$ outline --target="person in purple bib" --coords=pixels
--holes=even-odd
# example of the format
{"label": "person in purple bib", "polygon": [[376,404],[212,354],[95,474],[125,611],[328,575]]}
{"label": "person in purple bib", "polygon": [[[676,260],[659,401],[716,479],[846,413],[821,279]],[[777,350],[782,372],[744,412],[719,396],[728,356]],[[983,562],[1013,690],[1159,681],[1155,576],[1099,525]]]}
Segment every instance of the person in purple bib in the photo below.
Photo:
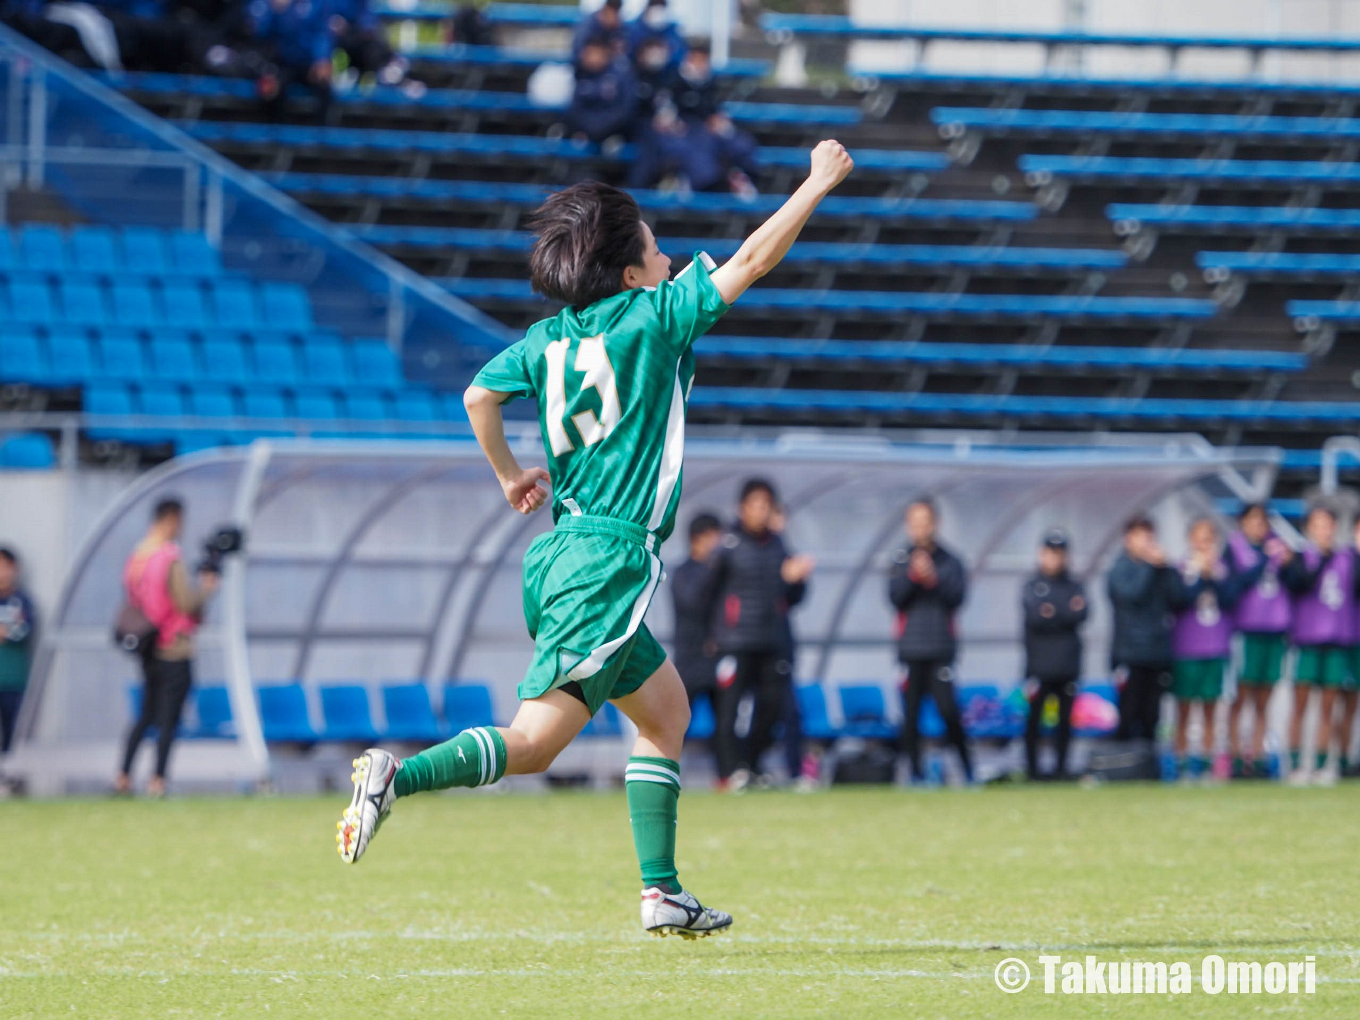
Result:
{"label": "person in purple bib", "polygon": [[[1242,593],[1233,613],[1234,628],[1241,636],[1241,664],[1236,677],[1237,692],[1228,712],[1228,738],[1233,778],[1266,776],[1268,768],[1264,755],[1264,741],[1270,696],[1282,676],[1292,617],[1292,598],[1279,579],[1279,571],[1295,557],[1292,549],[1272,533],[1265,507],[1260,503],[1245,506],[1239,518],[1239,530],[1229,538],[1225,555],[1231,569],[1242,577]],[[1252,737],[1250,755],[1243,754],[1241,723],[1244,710],[1251,709]]]}
{"label": "person in purple bib", "polygon": [[[1203,517],[1191,523],[1188,538],[1190,552],[1179,568],[1180,593],[1173,601],[1178,611],[1172,635],[1173,657],[1173,693],[1177,701],[1175,742],[1176,772],[1182,775],[1206,775],[1215,740],[1216,710],[1220,697],[1233,634],[1231,612],[1242,594],[1244,576],[1233,573],[1221,554],[1220,532],[1214,521]],[[1188,732],[1192,709],[1197,703],[1201,708],[1203,723],[1201,757],[1188,759]]]}
{"label": "person in purple bib", "polygon": [[1295,673],[1295,694],[1290,733],[1291,782],[1308,783],[1310,773],[1302,760],[1302,724],[1314,689],[1321,690],[1321,711],[1315,755],[1315,770],[1320,781],[1325,781],[1328,751],[1333,733],[1333,717],[1337,692],[1354,690],[1352,667],[1356,634],[1356,585],[1360,578],[1354,549],[1336,546],[1336,512],[1325,505],[1316,505],[1310,510],[1304,530],[1309,545],[1280,571],[1281,580],[1296,596],[1291,634],[1298,651]]}

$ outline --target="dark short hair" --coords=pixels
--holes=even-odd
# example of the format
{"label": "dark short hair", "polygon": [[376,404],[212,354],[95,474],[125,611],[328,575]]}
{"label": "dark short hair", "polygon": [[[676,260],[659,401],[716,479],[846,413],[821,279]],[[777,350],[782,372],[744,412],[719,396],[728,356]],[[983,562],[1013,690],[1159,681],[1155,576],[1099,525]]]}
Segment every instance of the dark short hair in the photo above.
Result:
{"label": "dark short hair", "polygon": [[1124,534],[1128,534],[1136,530],[1147,530],[1155,533],[1155,526],[1150,518],[1142,514],[1138,514],[1129,518],[1124,525]]}
{"label": "dark short hair", "polygon": [[153,512],[153,520],[158,522],[172,516],[183,517],[184,507],[182,501],[177,498],[165,498],[156,503]]}
{"label": "dark short hair", "polygon": [[720,531],[722,527],[719,517],[709,512],[702,512],[694,516],[690,521],[688,528],[688,535],[691,540],[714,531]]}
{"label": "dark short hair", "polygon": [[605,0],[601,7],[617,11],[621,10],[623,4],[623,0]]}
{"label": "dark short hair", "polygon": [[772,503],[777,502],[776,490],[769,480],[759,477],[752,477],[744,481],[740,489],[739,503],[743,503],[752,495],[760,491],[766,494]]}
{"label": "dark short hair", "polygon": [[16,553],[10,547],[0,547],[0,560],[4,560],[14,567],[18,566],[19,561]]}
{"label": "dark short hair", "polygon": [[582,308],[623,291],[622,275],[626,268],[644,264],[641,212],[635,200],[628,193],[597,181],[585,181],[552,194],[534,213],[530,223],[537,235],[529,257],[531,283],[537,292],[576,308]]}
{"label": "dark short hair", "polygon": [[1316,513],[1322,513],[1329,517],[1335,522],[1338,517],[1338,513],[1333,507],[1325,503],[1317,503],[1309,507],[1305,519]]}
{"label": "dark short hair", "polygon": [[688,40],[688,52],[692,54],[700,54],[706,57],[711,57],[711,45],[709,41],[706,37],[696,37]]}
{"label": "dark short hair", "polygon": [[1264,503],[1258,502],[1245,503],[1239,514],[1239,520],[1243,520],[1254,513],[1259,512],[1263,515],[1268,515],[1267,507]]}

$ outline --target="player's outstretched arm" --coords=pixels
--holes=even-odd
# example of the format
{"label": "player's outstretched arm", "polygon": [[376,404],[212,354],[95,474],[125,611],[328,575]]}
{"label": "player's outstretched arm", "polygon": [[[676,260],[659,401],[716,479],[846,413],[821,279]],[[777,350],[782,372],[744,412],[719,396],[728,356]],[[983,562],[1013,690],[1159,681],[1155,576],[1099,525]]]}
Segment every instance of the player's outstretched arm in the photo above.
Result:
{"label": "player's outstretched arm", "polygon": [[811,170],[809,176],[777,212],[752,233],[730,260],[712,273],[711,277],[725,303],[732,304],[755,282],[770,272],[785,256],[816,207],[853,170],[853,161],[843,146],[835,140],[824,140],[811,153]]}
{"label": "player's outstretched arm", "polygon": [[494,470],[509,504],[522,514],[529,514],[541,508],[547,500],[547,492],[540,483],[549,480],[549,473],[541,467],[522,469],[510,448],[505,434],[501,406],[511,395],[490,390],[474,385],[465,390],[464,402],[474,433],[483,451]]}

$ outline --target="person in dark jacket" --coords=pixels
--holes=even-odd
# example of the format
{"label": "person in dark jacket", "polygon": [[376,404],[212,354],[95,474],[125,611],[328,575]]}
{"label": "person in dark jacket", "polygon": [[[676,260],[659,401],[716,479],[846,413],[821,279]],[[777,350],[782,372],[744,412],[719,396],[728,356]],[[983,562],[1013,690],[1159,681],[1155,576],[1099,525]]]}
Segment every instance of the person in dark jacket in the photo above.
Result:
{"label": "person in dark jacket", "polygon": [[675,649],[674,662],[685,686],[691,706],[698,695],[707,694],[711,696],[716,685],[716,646],[713,642],[708,589],[712,555],[722,537],[722,528],[718,518],[711,513],[700,513],[692,519],[689,526],[689,559],[674,570],[671,576],[671,586],[675,615],[674,645]]}
{"label": "person in dark jacket", "polygon": [[[814,562],[810,557],[790,555],[781,537],[770,528],[777,501],[773,485],[764,479],[749,479],[741,489],[737,524],[722,540],[714,554],[710,583],[715,643],[720,657],[717,682],[717,745],[720,781],[737,793],[750,782],[750,774],[772,742],[773,732],[788,698],[792,697],[792,665],[788,657],[787,611],[803,599]],[[755,697],[750,726],[745,742],[736,737],[738,710],[744,695]]]}
{"label": "person in dark jacket", "polygon": [[1034,684],[1025,734],[1027,776],[1032,780],[1040,779],[1037,763],[1038,738],[1045,704],[1050,696],[1058,700],[1058,717],[1055,734],[1056,767],[1052,777],[1060,779],[1067,778],[1066,764],[1071,735],[1071,717],[1081,670],[1083,649],[1080,629],[1088,617],[1089,609],[1083,584],[1068,573],[1068,535],[1061,529],[1051,529],[1044,537],[1039,553],[1038,571],[1022,588],[1022,607],[1025,631],[1026,675]]}
{"label": "person in dark jacket", "polygon": [[622,17],[623,0],[605,0],[600,8],[582,20],[575,29],[571,50],[573,63],[579,64],[582,50],[592,40],[603,40],[610,53],[610,58],[626,55],[626,30]]}
{"label": "person in dark jacket", "polygon": [[672,98],[680,118],[695,136],[702,136],[712,147],[727,190],[744,197],[754,197],[757,192],[752,180],[759,172],[758,144],[751,134],[736,127],[731,118],[722,108],[713,74],[709,45],[703,41],[691,46],[674,75]]}
{"label": "person in dark jacket", "polygon": [[635,78],[625,59],[612,55],[607,39],[596,37],[586,41],[576,63],[574,93],[566,118],[569,129],[576,136],[598,143],[613,137],[626,135],[633,127],[637,102]]}
{"label": "person in dark jacket", "polygon": [[954,616],[966,597],[967,579],[963,563],[937,540],[937,508],[924,498],[909,505],[904,519],[909,542],[897,555],[889,576],[889,600],[899,615],[898,657],[908,673],[903,689],[904,718],[901,740],[915,780],[923,780],[919,744],[919,714],[923,695],[930,693],[945,723],[947,740],[956,748],[967,781],[973,780],[972,762],[955,694],[953,666],[957,651]]}
{"label": "person in dark jacket", "polygon": [[246,9],[247,22],[256,52],[250,63],[258,66],[257,91],[264,104],[266,116],[273,121],[282,115],[290,85],[297,84],[311,92],[316,99],[318,119],[324,121],[332,96],[332,56],[335,46],[335,36],[329,5],[323,0],[251,0]]}
{"label": "person in dark jacket", "polygon": [[27,682],[32,656],[36,626],[36,615],[31,601],[20,585],[20,569],[17,555],[10,548],[0,548],[0,754],[7,753],[11,744],[19,709]]}
{"label": "person in dark jacket", "polygon": [[1107,577],[1107,588],[1113,609],[1114,629],[1111,653],[1112,667],[1125,674],[1119,694],[1119,739],[1135,739],[1153,742],[1156,738],[1162,694],[1168,689],[1172,655],[1171,638],[1180,584],[1157,538],[1152,521],[1144,516],[1136,516],[1125,524],[1124,548]]}
{"label": "person in dark jacket", "polygon": [[648,44],[659,42],[665,48],[656,68],[673,72],[678,69],[688,49],[687,43],[678,26],[672,21],[667,6],[667,0],[649,0],[643,12],[636,20],[627,25],[625,32],[625,44],[628,57],[637,66],[640,52]]}

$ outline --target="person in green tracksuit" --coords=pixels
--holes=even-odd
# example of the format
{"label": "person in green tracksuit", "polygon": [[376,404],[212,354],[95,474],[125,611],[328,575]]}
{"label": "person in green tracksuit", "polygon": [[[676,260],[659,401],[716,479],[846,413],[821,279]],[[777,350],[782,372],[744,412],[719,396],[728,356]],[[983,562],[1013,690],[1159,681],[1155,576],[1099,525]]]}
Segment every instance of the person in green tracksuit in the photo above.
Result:
{"label": "person in green tracksuit", "polygon": [[36,617],[32,602],[20,586],[20,571],[18,556],[10,548],[0,548],[0,755],[9,751],[20,706],[29,675],[36,624]]}
{"label": "person in green tracksuit", "polygon": [[[336,828],[341,860],[357,861],[398,797],[434,789],[491,784],[505,775],[544,771],[608,700],[637,725],[639,735],[625,772],[625,791],[642,875],[642,927],[656,935],[706,936],[731,926],[731,915],[703,907],[679,882],[674,862],[680,751],[690,715],[683,682],[642,620],[663,574],[657,550],[672,530],[680,492],[686,405],[694,371],[693,345],[749,287],[780,262],[820,202],[854,166],[841,144],[825,140],[812,151],[810,176],[720,269],[702,252],[675,278],[632,197],[607,185],[587,181],[550,196],[537,215],[529,269],[536,290],[568,306],[497,356],[477,374],[464,396],[469,420],[511,507],[528,515],[549,502],[543,482],[551,480],[554,530],[534,540],[524,559],[524,610],[535,651],[520,689],[521,707],[509,727],[478,727],[406,760],[374,747],[355,760],[353,797]],[[548,468],[522,468],[506,440],[500,405],[516,397],[536,397]]]}

